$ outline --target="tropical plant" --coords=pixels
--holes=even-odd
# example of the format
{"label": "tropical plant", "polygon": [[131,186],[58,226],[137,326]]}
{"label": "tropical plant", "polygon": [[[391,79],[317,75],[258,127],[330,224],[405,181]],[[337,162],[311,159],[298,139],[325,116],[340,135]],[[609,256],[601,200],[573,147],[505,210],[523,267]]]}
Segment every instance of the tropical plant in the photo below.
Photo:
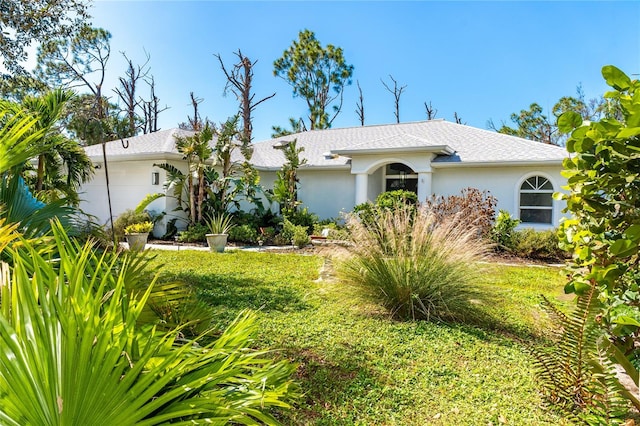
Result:
{"label": "tropical plant", "polygon": [[351,256],[344,260],[340,268],[340,274],[348,282],[362,287],[385,306],[392,316],[405,319],[450,320],[464,320],[475,319],[474,301],[483,297],[474,284],[479,268],[477,263],[487,251],[486,243],[476,237],[475,232],[466,226],[464,217],[457,215],[445,220],[440,220],[433,211],[406,206],[390,210],[379,210],[376,222],[364,223],[352,214],[347,220],[352,242]]}
{"label": "tropical plant", "polygon": [[294,367],[286,362],[273,362],[265,352],[247,349],[256,330],[254,314],[244,313],[210,344],[200,346],[194,340],[181,344],[179,329],[166,332],[138,323],[154,288],[153,280],[144,291],[129,291],[130,285],[139,281],[135,258],[96,254],[90,242],[81,246],[71,242],[59,226],[53,228],[56,256],[44,255],[39,247],[26,240],[7,248],[16,237],[13,226],[0,223],[0,248],[11,251],[12,266],[2,263],[0,313],[0,422],[10,425],[37,424],[118,424],[205,423],[278,424],[268,410],[273,407],[288,408],[287,400],[297,393],[289,378]]}
{"label": "tropical plant", "polygon": [[151,217],[148,212],[144,211],[140,212],[135,212],[137,210],[127,209],[118,216],[114,222],[114,230],[117,241],[122,240],[122,239],[126,233],[126,228],[132,225],[147,222],[151,222]]}
{"label": "tropical plant", "polygon": [[178,235],[178,242],[184,242],[189,243],[202,242],[206,240],[206,235],[209,231],[207,226],[201,224],[189,225],[186,230],[180,231]]}
{"label": "tropical plant", "polygon": [[543,310],[549,314],[557,328],[557,337],[552,347],[533,350],[535,368],[544,394],[548,401],[564,411],[578,423],[591,425],[618,425],[623,423],[628,414],[628,402],[623,398],[624,390],[615,377],[615,369],[608,352],[609,345],[601,329],[594,320],[596,312],[600,309],[596,296],[596,287],[592,286],[588,291],[578,298],[577,304],[569,314],[562,312],[543,296]]}
{"label": "tropical plant", "polygon": [[295,140],[286,143],[280,148],[283,153],[285,161],[281,169],[277,173],[277,177],[273,189],[274,198],[280,205],[283,216],[293,216],[301,203],[297,198],[298,185],[299,181],[297,174],[298,169],[307,162],[306,158],[301,158],[300,154],[304,151],[304,147],[297,148],[297,140]]}
{"label": "tropical plant", "polygon": [[509,251],[514,249],[515,245],[515,230],[521,221],[512,217],[508,211],[500,209],[490,233],[490,238],[496,245],[497,249]]}
{"label": "tropical plant", "polygon": [[247,224],[236,226],[229,230],[229,240],[244,243],[253,244],[258,241],[258,233],[256,229]]}
{"label": "tropical plant", "polygon": [[208,229],[211,234],[228,234],[230,229],[234,227],[233,220],[232,216],[222,212],[208,218],[206,225]]}
{"label": "tropical plant", "polygon": [[145,222],[137,223],[135,223],[130,225],[125,228],[125,235],[141,233],[148,233],[152,231],[154,226],[152,222],[148,221]]}
{"label": "tropical plant", "polygon": [[[607,336],[613,343],[610,353],[637,385],[640,360],[640,349],[637,344],[640,339],[640,272],[640,178],[639,156],[640,146],[640,82],[631,78],[614,66],[608,65],[602,68],[602,75],[612,90],[604,94],[606,99],[619,104],[622,115],[621,120],[606,117],[598,122],[584,122],[580,114],[568,112],[559,117],[558,124],[562,131],[572,131],[566,145],[571,157],[564,160],[563,176],[568,179],[568,193],[555,195],[567,203],[567,211],[573,215],[561,224],[560,235],[562,247],[574,253],[568,271],[570,279],[564,291],[581,295],[594,289],[603,305],[596,315]],[[636,395],[628,398],[639,409],[640,398]]]}

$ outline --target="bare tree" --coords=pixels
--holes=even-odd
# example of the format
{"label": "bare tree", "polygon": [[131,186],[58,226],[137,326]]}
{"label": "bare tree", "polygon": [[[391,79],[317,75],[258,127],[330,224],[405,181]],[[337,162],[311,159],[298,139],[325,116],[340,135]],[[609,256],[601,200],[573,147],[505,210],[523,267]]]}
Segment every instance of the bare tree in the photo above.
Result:
{"label": "bare tree", "polygon": [[400,119],[399,108],[400,98],[407,85],[399,87],[398,82],[394,79],[392,75],[388,75],[393,83],[393,90],[381,79],[381,81],[386,90],[393,94],[395,102],[395,110],[396,122],[400,124]]}
{"label": "bare tree", "polygon": [[201,98],[197,98],[194,94],[194,92],[190,92],[191,105],[193,109],[193,116],[187,116],[187,122],[180,123],[179,128],[186,130],[192,130],[197,132],[202,130],[204,126],[203,121],[198,111],[199,104],[204,100]]}
{"label": "bare tree", "polygon": [[160,101],[155,92],[155,81],[153,76],[152,76],[144,81],[149,85],[150,91],[150,97],[148,101],[140,97],[140,105],[143,111],[143,120],[142,127],[143,133],[151,133],[159,131],[158,124],[158,117],[160,113],[168,109],[169,107],[160,108]]}
{"label": "bare tree", "polygon": [[127,117],[129,132],[130,135],[134,135],[138,132],[140,119],[137,111],[141,100],[136,98],[136,92],[140,79],[145,79],[149,72],[148,64],[150,60],[149,54],[145,52],[146,60],[142,65],[135,66],[132,60],[126,56],[126,52],[120,52],[127,61],[127,68],[123,77],[119,77],[120,86],[112,90],[117,94],[119,99],[125,105],[120,111],[125,113]]}
{"label": "bare tree", "polygon": [[359,93],[359,96],[358,101],[356,105],[356,112],[362,126],[366,125],[365,124],[365,118],[363,100],[363,93],[360,85],[358,79],[356,82]]}
{"label": "bare tree", "polygon": [[454,120],[456,124],[467,124],[465,123],[467,122],[463,123],[461,118],[458,116],[457,112],[454,112]]}
{"label": "bare tree", "polygon": [[427,116],[427,120],[430,120],[435,119],[438,111],[432,104],[430,100],[428,105],[426,101],[424,104]]}
{"label": "bare tree", "polygon": [[258,60],[252,62],[249,58],[243,55],[239,48],[238,51],[233,53],[238,57],[238,62],[228,71],[219,53],[214,55],[218,60],[227,80],[224,90],[225,95],[229,90],[235,95],[239,103],[239,112],[243,122],[243,128],[241,137],[245,145],[249,144],[252,139],[252,121],[251,116],[256,107],[265,101],[276,96],[276,92],[255,102],[255,93],[252,93],[253,68]]}

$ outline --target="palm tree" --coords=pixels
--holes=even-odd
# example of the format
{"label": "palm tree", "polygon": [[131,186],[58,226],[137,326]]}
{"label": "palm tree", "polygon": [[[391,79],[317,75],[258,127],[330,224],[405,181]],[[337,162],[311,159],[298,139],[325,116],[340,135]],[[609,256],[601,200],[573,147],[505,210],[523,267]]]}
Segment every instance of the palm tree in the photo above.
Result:
{"label": "palm tree", "polygon": [[[46,201],[55,201],[64,198],[68,204],[78,206],[79,200],[77,192],[81,184],[87,182],[93,174],[92,162],[78,143],[69,139],[62,134],[57,124],[61,117],[65,104],[72,99],[74,95],[72,91],[57,89],[37,97],[27,97],[22,101],[21,108],[34,115],[37,120],[34,127],[36,131],[40,132],[45,144],[51,148],[42,151],[38,157],[36,175],[27,176],[27,181],[31,183],[37,197]],[[28,170],[27,164],[24,170]]]}

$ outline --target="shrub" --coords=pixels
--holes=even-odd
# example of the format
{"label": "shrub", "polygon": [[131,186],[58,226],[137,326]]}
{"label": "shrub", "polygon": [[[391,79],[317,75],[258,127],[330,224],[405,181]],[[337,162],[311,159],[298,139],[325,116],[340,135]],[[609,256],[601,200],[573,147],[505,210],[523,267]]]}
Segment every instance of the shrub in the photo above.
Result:
{"label": "shrub", "polygon": [[465,226],[463,217],[458,215],[445,220],[439,219],[430,210],[405,207],[380,212],[377,222],[366,226],[352,215],[347,222],[353,242],[352,255],[341,264],[340,274],[348,282],[359,285],[371,292],[388,310],[392,316],[403,319],[465,320],[474,318],[477,314],[472,302],[481,296],[474,283],[478,269],[476,261],[482,258],[488,246],[483,240],[476,238],[474,231]]}
{"label": "shrub", "polygon": [[537,231],[530,228],[515,231],[513,238],[513,253],[520,257],[543,260],[562,260],[566,258],[566,252],[560,248],[558,235],[555,230],[551,230]]}
{"label": "shrub", "polygon": [[314,225],[313,231],[313,235],[321,236],[325,230],[328,230],[328,234],[326,237],[333,240],[340,240],[344,241],[349,239],[349,234],[347,229],[343,225],[342,227],[337,224],[333,222],[326,222],[323,224],[317,223],[319,224]]}
{"label": "shrub", "polygon": [[306,207],[302,209],[287,215],[287,219],[295,225],[306,227],[308,229],[313,229],[314,224],[319,220],[317,215],[309,212]]}
{"label": "shrub", "polygon": [[488,236],[492,228],[495,215],[495,207],[498,201],[487,191],[483,191],[473,188],[467,188],[462,190],[460,195],[451,195],[447,197],[441,196],[432,196],[431,199],[426,200],[425,204],[434,214],[437,221],[445,221],[458,214],[464,218],[464,222],[468,228],[476,230],[479,236]]}
{"label": "shrub", "polygon": [[516,233],[515,228],[520,224],[520,220],[512,218],[509,212],[501,209],[490,232],[490,238],[497,246],[499,250],[513,251],[516,243]]}
{"label": "shrub", "polygon": [[125,235],[141,233],[148,233],[152,231],[154,226],[152,222],[148,221],[140,223],[135,223],[128,226],[124,229]]}
{"label": "shrub", "polygon": [[179,233],[178,241],[181,242],[193,243],[194,242],[202,242],[206,241],[206,235],[209,231],[208,227],[204,225],[200,224],[194,224],[196,225],[191,225],[185,230]]}
{"label": "shrub", "polygon": [[287,244],[291,243],[296,246],[301,248],[310,243],[310,238],[307,231],[308,229],[307,227],[296,225],[290,222],[286,217],[283,222],[283,227],[282,231],[280,235]]}
{"label": "shrub", "polygon": [[229,240],[236,242],[254,244],[258,241],[258,233],[252,226],[245,224],[232,228],[229,232]]}
{"label": "shrub", "polygon": [[126,227],[134,224],[146,222],[150,222],[151,218],[148,212],[145,211],[137,213],[136,211],[129,209],[118,216],[114,222],[114,229],[117,240],[122,240],[125,234],[125,229]]}
{"label": "shrub", "polygon": [[394,191],[390,191],[384,192],[378,195],[375,203],[378,208],[389,209],[393,209],[406,206],[407,205],[416,205],[418,201],[417,196],[415,192],[403,190],[396,190]]}

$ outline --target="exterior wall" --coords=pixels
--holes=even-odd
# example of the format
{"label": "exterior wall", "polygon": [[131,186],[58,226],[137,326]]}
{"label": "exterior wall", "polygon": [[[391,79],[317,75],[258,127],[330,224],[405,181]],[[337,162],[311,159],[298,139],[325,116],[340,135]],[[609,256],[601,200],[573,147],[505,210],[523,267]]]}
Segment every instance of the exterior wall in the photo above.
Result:
{"label": "exterior wall", "polygon": [[[172,194],[171,190],[165,191],[162,184],[166,179],[165,171],[153,166],[154,161],[108,162],[108,170],[109,174],[111,201],[114,221],[123,212],[128,209],[134,209],[148,194],[157,193],[165,193]],[[93,179],[81,187],[81,201],[80,208],[87,213],[96,216],[100,224],[110,226],[108,201],[104,166],[96,170]],[[154,228],[154,235],[158,237],[163,235],[166,230],[166,223],[178,213],[172,211],[177,205],[177,201],[172,197],[164,197],[154,201],[147,209],[160,213],[165,210],[166,215]],[[158,172],[160,176],[159,185],[152,185],[152,172]]]}
{"label": "exterior wall", "polygon": [[[491,195],[497,198],[498,203],[496,210],[502,209],[508,211],[514,218],[519,218],[519,189],[522,183],[526,178],[536,175],[541,175],[548,178],[552,183],[555,191],[563,191],[561,187],[566,185],[566,179],[560,175],[561,166],[551,167],[544,167],[525,166],[521,167],[473,167],[433,168],[432,185],[433,193],[437,195],[459,195],[460,191],[468,187],[491,191]],[[560,211],[565,207],[562,201],[553,200],[553,223],[556,227],[564,214]],[[543,225],[525,224],[521,227],[546,228],[550,227]]]}
{"label": "exterior wall", "polygon": [[385,186],[384,177],[384,166],[380,166],[375,172],[371,173],[368,177],[368,188],[367,199],[372,202],[374,202],[379,194],[384,191]]}
{"label": "exterior wall", "polygon": [[304,206],[308,207],[309,211],[318,215],[321,219],[338,217],[341,211],[349,212],[353,209],[355,201],[355,176],[348,170],[298,170],[298,176],[300,181],[299,188],[298,197]]}

